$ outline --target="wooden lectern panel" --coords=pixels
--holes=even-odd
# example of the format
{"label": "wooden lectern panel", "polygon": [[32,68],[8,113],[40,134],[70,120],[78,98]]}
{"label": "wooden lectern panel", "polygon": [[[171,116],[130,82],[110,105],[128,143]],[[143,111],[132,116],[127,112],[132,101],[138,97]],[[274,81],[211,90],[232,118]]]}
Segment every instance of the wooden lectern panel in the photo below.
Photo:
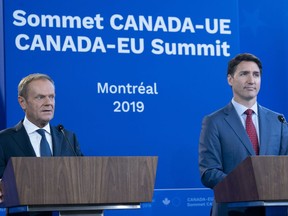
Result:
{"label": "wooden lectern panel", "polygon": [[252,157],[248,157],[229,174],[227,175],[225,179],[215,186],[214,191],[216,201],[220,203],[223,202],[232,202],[255,201],[288,201],[288,156],[254,156]]}
{"label": "wooden lectern panel", "polygon": [[120,157],[116,156],[114,157],[45,157],[41,158],[31,157],[19,157],[11,158],[4,172],[3,178],[4,196],[4,207],[9,207],[21,205],[71,205],[75,204],[79,205],[84,204],[121,204],[132,203],[151,202],[153,195],[157,164],[157,157]]}

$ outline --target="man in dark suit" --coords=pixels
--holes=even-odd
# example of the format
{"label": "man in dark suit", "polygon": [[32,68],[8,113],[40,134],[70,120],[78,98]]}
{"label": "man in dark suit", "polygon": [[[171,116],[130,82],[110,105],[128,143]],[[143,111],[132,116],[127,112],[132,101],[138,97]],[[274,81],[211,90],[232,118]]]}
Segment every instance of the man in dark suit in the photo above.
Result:
{"label": "man in dark suit", "polygon": [[[207,116],[203,119],[199,145],[199,166],[202,184],[212,189],[222,180],[248,156],[259,155],[288,155],[288,129],[286,124],[281,123],[277,118],[280,114],[261,106],[257,102],[257,96],[260,89],[262,70],[262,65],[259,59],[251,54],[246,53],[238,55],[228,63],[227,80],[232,89],[233,95],[232,101],[228,105],[217,111]],[[247,126],[246,121],[248,114],[244,114],[247,109],[251,109],[253,123],[256,134],[254,138],[256,139],[256,148],[254,151],[252,143],[254,142],[246,130]],[[211,215],[217,216],[233,215],[231,210],[230,214],[225,205],[218,204],[214,201]],[[242,213],[235,211],[235,215],[248,215],[243,209]],[[261,215],[262,209],[253,213],[253,215]]]}
{"label": "man in dark suit", "polygon": [[[62,128],[51,126],[49,122],[54,117],[55,99],[55,90],[54,81],[47,75],[38,73],[29,75],[21,80],[18,86],[18,101],[25,114],[24,119],[19,122],[15,127],[10,128],[0,131],[0,178],[2,178],[3,173],[10,157],[26,157],[30,156],[34,157],[51,156],[81,156],[83,155],[81,151],[75,134]],[[46,153],[43,153],[41,149],[42,141],[46,144]],[[38,131],[43,128],[43,136]]]}

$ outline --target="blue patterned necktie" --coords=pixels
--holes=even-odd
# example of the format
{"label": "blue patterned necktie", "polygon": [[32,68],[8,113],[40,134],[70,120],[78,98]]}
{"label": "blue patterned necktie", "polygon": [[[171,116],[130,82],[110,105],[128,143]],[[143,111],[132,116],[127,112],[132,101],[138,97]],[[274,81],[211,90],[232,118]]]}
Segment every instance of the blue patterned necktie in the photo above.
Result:
{"label": "blue patterned necktie", "polygon": [[42,138],[40,144],[40,156],[43,157],[47,157],[52,156],[51,150],[50,149],[49,144],[46,138],[45,134],[45,130],[43,129],[38,129],[37,131],[41,136]]}

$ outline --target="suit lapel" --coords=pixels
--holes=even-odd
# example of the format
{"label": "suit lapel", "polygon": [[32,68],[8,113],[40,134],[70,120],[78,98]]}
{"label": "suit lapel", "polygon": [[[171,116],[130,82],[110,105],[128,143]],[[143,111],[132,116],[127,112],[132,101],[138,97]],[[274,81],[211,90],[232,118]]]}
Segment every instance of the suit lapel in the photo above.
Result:
{"label": "suit lapel", "polygon": [[19,122],[15,127],[15,133],[13,136],[14,139],[16,144],[21,149],[24,154],[24,155],[31,156],[36,156],[35,152],[31,143],[28,135],[24,127],[22,122]]}
{"label": "suit lapel", "polygon": [[268,146],[267,142],[270,135],[271,128],[270,127],[271,124],[269,122],[268,115],[267,115],[265,110],[259,105],[258,104],[258,109],[259,119],[258,117],[259,122],[260,146],[260,155],[264,155],[267,150]]}
{"label": "suit lapel", "polygon": [[58,130],[56,127],[52,127],[51,125],[50,129],[51,128],[52,141],[53,145],[53,156],[60,156],[61,154],[61,150],[62,150],[61,148],[63,140],[63,136]]}
{"label": "suit lapel", "polygon": [[235,109],[232,103],[229,103],[224,111],[226,114],[227,115],[225,119],[227,122],[231,127],[241,142],[245,147],[247,150],[251,155],[255,155],[251,142],[244,127],[243,126]]}

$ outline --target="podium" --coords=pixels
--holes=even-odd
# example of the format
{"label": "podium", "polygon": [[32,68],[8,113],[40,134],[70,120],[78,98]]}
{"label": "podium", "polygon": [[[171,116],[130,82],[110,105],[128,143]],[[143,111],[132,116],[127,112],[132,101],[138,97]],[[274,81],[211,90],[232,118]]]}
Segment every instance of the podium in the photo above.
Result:
{"label": "podium", "polygon": [[2,187],[4,195],[4,201],[0,207],[6,208],[8,214],[23,212],[32,212],[59,211],[60,215],[104,215],[104,210],[111,209],[135,209],[140,208],[140,204],[144,202],[152,202],[158,158],[154,156],[130,156],[126,157],[118,156],[110,157],[14,157],[10,158],[3,175],[2,180]]}
{"label": "podium", "polygon": [[214,188],[214,194],[217,203],[226,203],[228,208],[249,207],[261,207],[265,208],[266,215],[287,215],[288,197],[288,156],[251,156],[242,161],[238,166],[219,183]]}

